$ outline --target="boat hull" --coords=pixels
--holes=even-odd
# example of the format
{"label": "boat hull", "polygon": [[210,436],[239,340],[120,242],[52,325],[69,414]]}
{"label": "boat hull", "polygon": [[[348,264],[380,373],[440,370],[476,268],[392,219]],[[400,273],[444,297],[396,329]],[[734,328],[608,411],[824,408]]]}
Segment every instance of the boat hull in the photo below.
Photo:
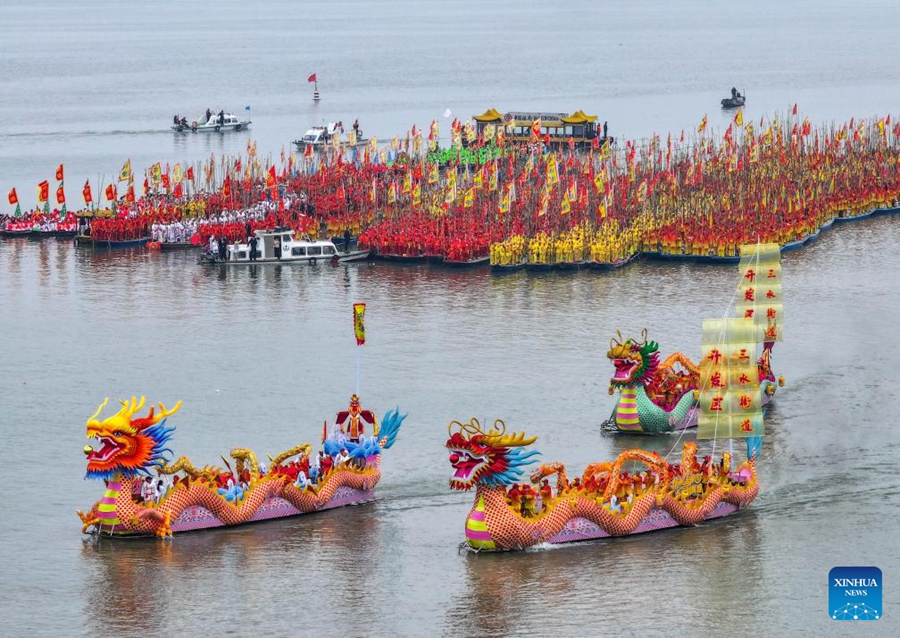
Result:
{"label": "boat hull", "polygon": [[349,253],[340,253],[332,256],[322,257],[288,257],[280,259],[259,259],[252,261],[244,259],[222,261],[205,253],[201,258],[201,263],[220,266],[235,266],[268,265],[272,264],[283,265],[303,264],[307,265],[328,264],[336,260],[339,263],[355,262],[367,260],[369,256],[369,251],[354,251]]}
{"label": "boat hull", "polygon": [[197,133],[210,132],[223,132],[249,130],[251,122],[249,121],[243,122],[209,126],[205,125],[198,125],[196,128],[191,126],[174,125],[169,128],[176,132],[193,132]]}
{"label": "boat hull", "polygon": [[[277,496],[266,499],[255,513],[247,521],[229,524],[218,517],[211,511],[202,505],[192,505],[184,509],[171,523],[171,530],[174,534],[229,527],[236,527],[264,521],[288,518],[354,505],[359,505],[373,501],[375,497],[374,487],[368,490],[358,490],[345,485],[337,488],[332,498],[311,512],[301,511],[285,499]],[[95,533],[105,538],[154,538],[154,535],[118,530],[107,532],[101,528]]]}
{"label": "boat hull", "polygon": [[[615,537],[593,522],[580,516],[569,521],[562,530],[546,542],[552,545],[601,539]],[[626,535],[636,535],[659,530],[683,526],[663,509],[654,508],[638,525],[634,530]],[[721,502],[702,520],[706,521],[720,518],[735,513],[740,509],[732,503]]]}
{"label": "boat hull", "polygon": [[92,239],[91,242],[94,248],[101,249],[113,249],[124,248],[143,247],[151,240],[147,237],[135,239],[131,240],[112,241]]}

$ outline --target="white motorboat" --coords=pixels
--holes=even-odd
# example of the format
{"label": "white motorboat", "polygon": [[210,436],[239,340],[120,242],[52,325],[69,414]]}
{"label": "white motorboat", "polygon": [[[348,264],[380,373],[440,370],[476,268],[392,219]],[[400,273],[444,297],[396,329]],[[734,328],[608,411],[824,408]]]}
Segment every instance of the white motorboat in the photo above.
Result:
{"label": "white motorboat", "polygon": [[236,115],[222,111],[218,113],[211,113],[209,117],[205,114],[198,120],[188,122],[186,118],[181,118],[179,123],[171,125],[171,129],[177,132],[215,132],[240,131],[249,128],[251,122],[249,117],[245,120],[240,120]]}
{"label": "white motorboat", "polygon": [[[341,123],[332,123],[326,125],[314,126],[307,130],[301,138],[292,142],[300,151],[304,150],[308,147],[319,148],[332,144],[335,137],[340,137],[344,131]],[[355,145],[360,145],[366,143],[361,130],[356,129],[355,134]],[[340,142],[346,146],[351,146],[349,133]]]}
{"label": "white motorboat", "polygon": [[337,263],[366,260],[369,255],[369,250],[361,250],[340,252],[331,240],[311,240],[307,235],[297,239],[290,228],[280,228],[272,230],[254,230],[257,241],[256,258],[251,260],[249,243],[236,243],[227,247],[226,259],[222,260],[218,254],[207,252],[201,258],[204,263],[223,265],[276,264],[299,263],[315,264],[320,263]]}

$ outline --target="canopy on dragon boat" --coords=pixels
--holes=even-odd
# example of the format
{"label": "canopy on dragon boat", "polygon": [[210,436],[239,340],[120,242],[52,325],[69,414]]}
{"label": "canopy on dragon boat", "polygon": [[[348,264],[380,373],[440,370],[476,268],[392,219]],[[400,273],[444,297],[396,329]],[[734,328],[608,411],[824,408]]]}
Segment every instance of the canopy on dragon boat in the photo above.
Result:
{"label": "canopy on dragon boat", "polygon": [[[712,453],[698,457],[698,443],[684,442],[678,464],[667,461],[679,443],[664,457],[654,451],[632,449],[621,453],[615,460],[588,464],[582,475],[569,481],[564,463],[542,464],[531,473],[529,483],[518,483],[526,468],[540,453],[529,448],[538,438],[508,431],[505,423],[498,419],[488,431],[474,418],[466,423],[451,421],[447,444],[454,473],[449,483],[452,489],[477,491],[466,522],[464,547],[478,551],[520,550],[542,545],[630,535],[679,526],[690,526],[734,513],[752,502],[760,490],[755,463],[760,453],[764,427],[760,383],[752,354],[761,343],[765,349],[781,338],[782,320],[780,251],[777,244],[742,247],[742,276],[738,287],[739,301],[735,306],[737,316],[703,321],[702,361],[693,374],[698,386],[698,439],[713,439]],[[733,442],[716,457],[715,440],[745,438],[748,458],[735,467]],[[548,481],[555,474],[555,489]]]}
{"label": "canopy on dragon boat", "polygon": [[[152,405],[144,418],[135,416],[145,406],[145,397],[122,401],[118,414],[100,420],[105,400],[87,423],[87,436],[100,442],[98,451],[86,445],[87,473],[85,478],[103,480],[107,487],[103,497],[86,513],[79,511],[84,531],[108,537],[170,536],[176,533],[282,518],[371,501],[381,476],[381,451],[392,446],[405,416],[396,409],[389,411],[379,423],[372,412],[361,408],[355,394],[347,410],[340,411],[331,433],[323,432],[323,451],[311,459],[312,445],[300,444],[272,457],[267,469],[248,448],[234,448],[230,454],[234,467],[223,457],[224,468],[208,465],[198,468],[185,456],[170,464],[168,446],[175,430],[166,421],[182,407],[179,401],[169,410],[161,403],[157,412]],[[371,436],[364,435],[367,424],[374,431]]]}

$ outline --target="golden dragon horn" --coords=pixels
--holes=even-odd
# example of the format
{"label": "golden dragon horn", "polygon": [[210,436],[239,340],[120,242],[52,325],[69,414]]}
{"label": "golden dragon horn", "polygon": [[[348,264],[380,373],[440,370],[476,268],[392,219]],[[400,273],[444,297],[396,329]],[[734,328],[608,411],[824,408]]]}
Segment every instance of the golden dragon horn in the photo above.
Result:
{"label": "golden dragon horn", "polygon": [[106,405],[108,404],[109,399],[107,396],[100,405],[94,414],[86,421],[89,426],[92,422],[96,422],[97,417],[98,417]]}

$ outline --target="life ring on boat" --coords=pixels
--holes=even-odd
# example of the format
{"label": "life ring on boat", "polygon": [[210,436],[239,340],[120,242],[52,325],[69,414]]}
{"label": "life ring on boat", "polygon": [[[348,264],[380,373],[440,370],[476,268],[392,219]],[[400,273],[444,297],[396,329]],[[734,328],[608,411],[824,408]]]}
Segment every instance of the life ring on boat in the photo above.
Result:
{"label": "life ring on boat", "polygon": [[216,125],[214,129],[216,133],[220,131],[220,126],[218,125]]}
{"label": "life ring on boat", "polygon": [[314,257],[309,260],[310,265],[314,265],[317,263],[317,259]]}
{"label": "life ring on boat", "polygon": [[236,131],[240,131],[242,129],[242,125],[241,124],[237,124],[235,128]]}

